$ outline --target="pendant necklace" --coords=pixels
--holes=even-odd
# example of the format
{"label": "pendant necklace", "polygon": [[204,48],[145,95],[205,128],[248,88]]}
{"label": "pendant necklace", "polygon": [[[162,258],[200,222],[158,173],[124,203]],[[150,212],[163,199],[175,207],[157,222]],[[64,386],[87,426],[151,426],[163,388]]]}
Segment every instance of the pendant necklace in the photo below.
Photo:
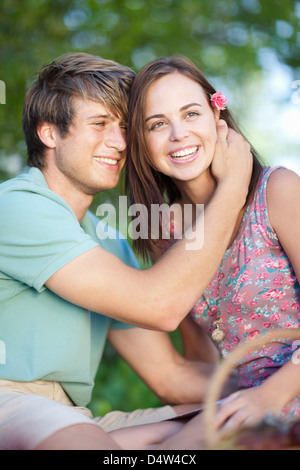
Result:
{"label": "pendant necklace", "polygon": [[220,303],[220,290],[222,275],[223,263],[223,259],[222,261],[219,268],[217,277],[218,283],[217,302],[216,307],[217,305],[217,318],[214,322],[213,324],[215,328],[212,332],[211,335],[212,340],[216,343],[219,343],[223,341],[226,335],[225,331],[220,327],[220,326],[222,322],[220,316],[221,318]]}

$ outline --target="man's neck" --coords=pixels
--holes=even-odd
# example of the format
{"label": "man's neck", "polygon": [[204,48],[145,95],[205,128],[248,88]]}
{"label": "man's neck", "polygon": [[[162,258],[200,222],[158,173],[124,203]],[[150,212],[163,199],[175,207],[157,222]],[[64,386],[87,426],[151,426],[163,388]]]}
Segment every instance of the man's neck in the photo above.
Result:
{"label": "man's neck", "polygon": [[70,184],[63,176],[59,175],[53,175],[51,171],[50,172],[48,168],[41,170],[48,185],[49,189],[66,201],[66,202],[71,208],[75,214],[80,224],[85,215],[93,200],[93,196],[85,194],[81,191]]}

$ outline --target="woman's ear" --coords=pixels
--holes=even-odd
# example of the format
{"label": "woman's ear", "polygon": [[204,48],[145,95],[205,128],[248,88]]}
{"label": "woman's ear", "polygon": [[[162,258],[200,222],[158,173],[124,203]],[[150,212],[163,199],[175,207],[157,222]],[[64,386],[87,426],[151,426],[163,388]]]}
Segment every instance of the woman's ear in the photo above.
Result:
{"label": "woman's ear", "polygon": [[214,118],[216,125],[219,120],[220,118],[220,110],[216,110],[215,108],[214,113]]}
{"label": "woman's ear", "polygon": [[49,122],[41,122],[37,127],[37,133],[40,139],[46,147],[51,148],[53,148],[52,149],[56,147],[55,138],[55,130],[53,125],[48,123]]}

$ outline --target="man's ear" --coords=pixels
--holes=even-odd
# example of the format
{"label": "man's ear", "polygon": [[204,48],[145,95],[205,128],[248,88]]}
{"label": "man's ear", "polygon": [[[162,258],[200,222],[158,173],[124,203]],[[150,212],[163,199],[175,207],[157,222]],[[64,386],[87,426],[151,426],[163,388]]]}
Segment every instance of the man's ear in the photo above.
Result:
{"label": "man's ear", "polygon": [[47,147],[52,149],[56,147],[55,136],[55,130],[53,125],[48,123],[49,122],[41,122],[37,127],[37,133],[40,139],[44,144]]}

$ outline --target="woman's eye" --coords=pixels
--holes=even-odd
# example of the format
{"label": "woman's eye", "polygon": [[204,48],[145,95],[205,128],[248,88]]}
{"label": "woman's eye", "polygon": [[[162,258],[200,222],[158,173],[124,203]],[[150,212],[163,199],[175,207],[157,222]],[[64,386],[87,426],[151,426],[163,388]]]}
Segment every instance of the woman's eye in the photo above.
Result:
{"label": "woman's eye", "polygon": [[150,129],[151,130],[153,130],[158,129],[164,125],[164,122],[160,121],[161,122],[157,122],[152,125]]}
{"label": "woman's eye", "polygon": [[186,114],[187,119],[188,118],[192,118],[200,115],[199,114],[199,113],[194,111],[190,111],[190,112]]}

